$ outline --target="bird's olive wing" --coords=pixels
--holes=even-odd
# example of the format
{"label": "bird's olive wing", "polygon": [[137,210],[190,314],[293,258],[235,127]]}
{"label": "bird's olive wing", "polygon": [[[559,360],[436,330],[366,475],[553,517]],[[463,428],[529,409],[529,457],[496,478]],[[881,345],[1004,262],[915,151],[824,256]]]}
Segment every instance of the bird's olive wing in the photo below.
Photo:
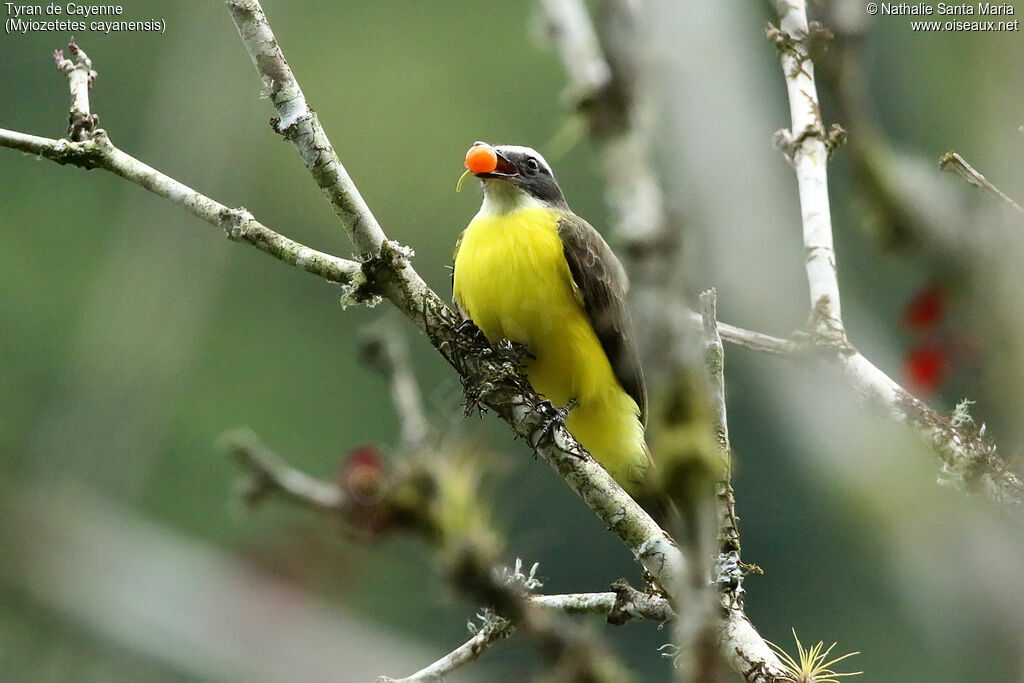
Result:
{"label": "bird's olive wing", "polygon": [[647,407],[646,388],[639,360],[637,344],[626,304],[628,280],[622,265],[599,233],[589,223],[571,213],[559,220],[558,231],[573,280],[581,297],[592,326],[610,362],[615,375],[622,387],[636,402],[640,410],[640,419],[646,425]]}

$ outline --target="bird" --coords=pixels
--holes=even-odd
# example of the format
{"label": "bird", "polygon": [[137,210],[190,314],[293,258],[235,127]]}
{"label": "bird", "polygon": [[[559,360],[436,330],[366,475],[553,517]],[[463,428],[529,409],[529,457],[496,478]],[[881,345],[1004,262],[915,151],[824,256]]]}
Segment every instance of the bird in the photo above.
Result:
{"label": "bird", "polygon": [[555,405],[568,408],[564,425],[627,492],[642,486],[652,463],[644,433],[647,413],[647,393],[626,300],[628,281],[624,267],[598,231],[570,209],[547,161],[533,148],[511,145],[492,145],[478,141],[468,150],[464,178],[471,174],[481,181],[483,196],[481,207],[457,240],[454,257],[453,299],[463,317],[473,322],[492,344],[504,339],[525,347],[523,369],[535,391]]}

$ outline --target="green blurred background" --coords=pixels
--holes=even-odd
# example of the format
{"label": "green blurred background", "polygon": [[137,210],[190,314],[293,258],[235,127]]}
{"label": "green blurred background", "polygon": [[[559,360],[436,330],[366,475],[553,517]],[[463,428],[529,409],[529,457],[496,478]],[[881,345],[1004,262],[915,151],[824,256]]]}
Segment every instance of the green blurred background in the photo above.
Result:
{"label": "green blurred background", "polygon": [[[294,465],[329,477],[352,446],[395,443],[396,420],[382,382],[355,357],[359,327],[395,313],[386,307],[339,309],[338,290],[219,234],[176,207],[106,173],[62,167],[3,149],[0,158],[0,676],[6,680],[370,680],[375,674],[406,675],[461,643],[476,606],[452,594],[435,574],[430,551],[417,541],[395,537],[368,546],[343,541],[329,523],[280,503],[243,515],[231,504],[235,469],[215,445],[225,429],[246,424]],[[937,464],[904,429],[863,413],[840,386],[787,362],[727,346],[727,379],[744,557],[767,572],[748,581],[748,613],[763,634],[774,642],[836,640],[871,681],[1022,680],[1021,527],[935,483]],[[455,194],[463,153],[477,139],[547,148],[566,122],[562,65],[547,45],[531,3],[267,2],[265,8],[284,52],[347,167],[389,236],[415,248],[417,271],[446,296],[452,245],[480,202],[475,188]],[[928,258],[923,248],[895,249],[866,225],[865,195],[843,149],[834,157],[832,191],[845,318],[855,344],[897,380],[913,339],[900,324],[901,311],[913,293],[936,281],[952,290],[948,325],[957,341],[956,370],[929,400],[945,411],[967,395],[1009,458],[1021,439],[1019,302],[1012,294],[1020,242],[984,222],[999,213],[989,200],[934,167],[940,153],[957,149],[1012,197],[1023,198],[1024,48],[1020,33],[912,33],[904,16],[867,20],[865,56],[877,119],[913,170],[929,180],[924,203],[956,200],[963,232],[995,235],[977,258]],[[687,220],[694,288],[718,287],[722,320],[783,335],[802,324],[807,308],[795,184],[787,164],[770,146],[771,133],[789,122],[775,50],[762,37],[768,14],[761,5],[663,2],[648,5],[657,163],[671,204]],[[310,246],[347,257],[352,247],[294,153],[266,124],[273,113],[222,2],[134,2],[125,6],[126,19],[164,18],[166,34],[76,34],[99,70],[91,104],[115,145],[227,205],[247,207],[264,223]],[[440,428],[461,431],[502,460],[484,483],[512,557],[540,563],[546,592],[602,590],[619,575],[639,580],[632,558],[551,472],[492,418],[462,420],[460,384],[428,344],[403,323],[431,416]],[[49,56],[69,36],[48,33],[0,36],[0,126],[54,138],[64,134],[68,89]],[[552,162],[573,209],[600,227],[607,224],[601,176],[593,148],[584,139]],[[667,680],[672,672],[655,649],[671,637],[648,623],[613,628],[594,618],[582,622],[602,633],[645,680]],[[530,649],[515,639],[498,645],[457,679],[508,680],[540,673]]]}

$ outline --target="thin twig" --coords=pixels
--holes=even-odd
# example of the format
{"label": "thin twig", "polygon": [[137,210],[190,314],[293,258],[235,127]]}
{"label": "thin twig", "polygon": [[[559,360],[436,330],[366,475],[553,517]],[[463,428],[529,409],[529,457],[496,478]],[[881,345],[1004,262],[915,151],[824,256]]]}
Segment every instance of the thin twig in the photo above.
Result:
{"label": "thin twig", "polygon": [[88,169],[101,168],[140,186],[176,204],[208,223],[224,230],[229,239],[247,243],[291,265],[330,281],[348,286],[348,292],[358,299],[358,292],[366,282],[359,263],[317,251],[285,237],[255,220],[247,210],[225,206],[134,158],[113,145],[103,129],[97,129],[90,139],[80,142],[51,139],[0,129],[0,146],[27,152],[63,164],[68,164]]}
{"label": "thin twig", "polygon": [[226,446],[246,475],[239,492],[244,501],[251,505],[257,504],[273,493],[280,493],[292,501],[319,512],[339,513],[344,510],[345,495],[338,486],[313,477],[291,466],[263,445],[250,430],[239,430],[225,436]]}
{"label": "thin twig", "polygon": [[[799,351],[800,346],[797,342],[723,323],[718,323],[717,327],[723,340],[735,345],[744,347],[752,350],[776,355],[793,356]],[[683,333],[682,326],[691,329],[703,328],[702,314],[681,306],[676,312],[683,325],[677,330],[677,334]]]}
{"label": "thin twig", "polygon": [[939,159],[939,169],[957,174],[970,185],[986,190],[1020,213],[1024,213],[1024,209],[1012,199],[1000,190],[969,164],[962,156],[955,152],[948,152]]}
{"label": "thin twig", "polygon": [[73,141],[83,141],[91,138],[98,125],[98,116],[90,112],[89,90],[98,73],[92,69],[92,61],[85,52],[77,45],[73,36],[68,43],[68,49],[75,57],[74,61],[64,57],[63,51],[57,50],[53,53],[57,69],[67,75],[71,94],[71,103],[68,119],[69,125],[68,130],[69,138]]}
{"label": "thin twig", "polygon": [[535,577],[536,564],[527,575],[521,572],[521,562],[517,560],[514,570],[494,571],[493,564],[486,564],[468,554],[463,554],[463,560],[454,570],[458,586],[481,599],[526,634],[547,662],[554,677],[563,680],[579,680],[614,683],[631,679],[611,650],[602,646],[596,635],[581,629],[564,615],[534,603],[529,591],[542,585]]}
{"label": "thin twig", "polygon": [[724,379],[724,350],[717,320],[717,306],[715,289],[703,292],[700,296],[701,310],[703,321],[705,352],[705,379],[708,387],[713,429],[723,462],[722,475],[717,483],[718,535],[719,553],[739,552],[740,546],[737,519],[735,513],[735,501],[731,484],[732,458],[728,427]]}
{"label": "thin twig", "polygon": [[[627,586],[629,593],[613,592],[543,595],[532,595],[527,598],[531,605],[547,610],[569,614],[606,614],[613,623],[620,624],[630,620],[648,619],[663,623],[675,619],[675,614],[665,597],[655,594],[643,593]],[[511,635],[512,625],[507,621],[493,614],[480,615],[484,621],[473,636],[453,651],[408,677],[397,679],[382,676],[377,679],[377,683],[413,683],[438,681],[462,666],[476,660],[490,645]]]}
{"label": "thin twig", "polygon": [[545,608],[564,612],[568,614],[606,614],[612,609],[617,598],[615,592],[602,592],[598,593],[586,593],[539,595],[531,597],[531,602]]}
{"label": "thin twig", "polygon": [[446,676],[463,666],[478,659],[492,643],[509,637],[513,631],[509,622],[493,614],[488,614],[484,619],[484,623],[469,640],[448,654],[413,674],[407,677],[396,679],[385,676],[378,677],[376,683],[432,683],[444,680]]}
{"label": "thin twig", "polygon": [[409,452],[415,451],[426,442],[431,430],[424,412],[421,392],[412,369],[405,339],[392,321],[388,320],[364,328],[360,352],[361,358],[384,376],[388,383],[392,400],[400,425],[402,447]]}

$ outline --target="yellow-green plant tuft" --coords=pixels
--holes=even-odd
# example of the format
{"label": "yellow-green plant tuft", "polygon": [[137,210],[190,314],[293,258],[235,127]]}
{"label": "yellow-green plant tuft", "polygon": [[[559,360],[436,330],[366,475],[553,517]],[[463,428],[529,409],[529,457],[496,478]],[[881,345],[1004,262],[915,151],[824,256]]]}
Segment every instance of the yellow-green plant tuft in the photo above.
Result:
{"label": "yellow-green plant tuft", "polygon": [[796,633],[794,628],[792,632],[797,648],[798,658],[794,658],[779,646],[767,640],[767,642],[781,659],[789,679],[796,683],[839,683],[839,678],[859,675],[864,672],[835,672],[831,667],[843,660],[861,653],[853,652],[829,659],[829,655],[836,645],[835,641],[825,649],[822,641],[809,648],[804,648]]}

